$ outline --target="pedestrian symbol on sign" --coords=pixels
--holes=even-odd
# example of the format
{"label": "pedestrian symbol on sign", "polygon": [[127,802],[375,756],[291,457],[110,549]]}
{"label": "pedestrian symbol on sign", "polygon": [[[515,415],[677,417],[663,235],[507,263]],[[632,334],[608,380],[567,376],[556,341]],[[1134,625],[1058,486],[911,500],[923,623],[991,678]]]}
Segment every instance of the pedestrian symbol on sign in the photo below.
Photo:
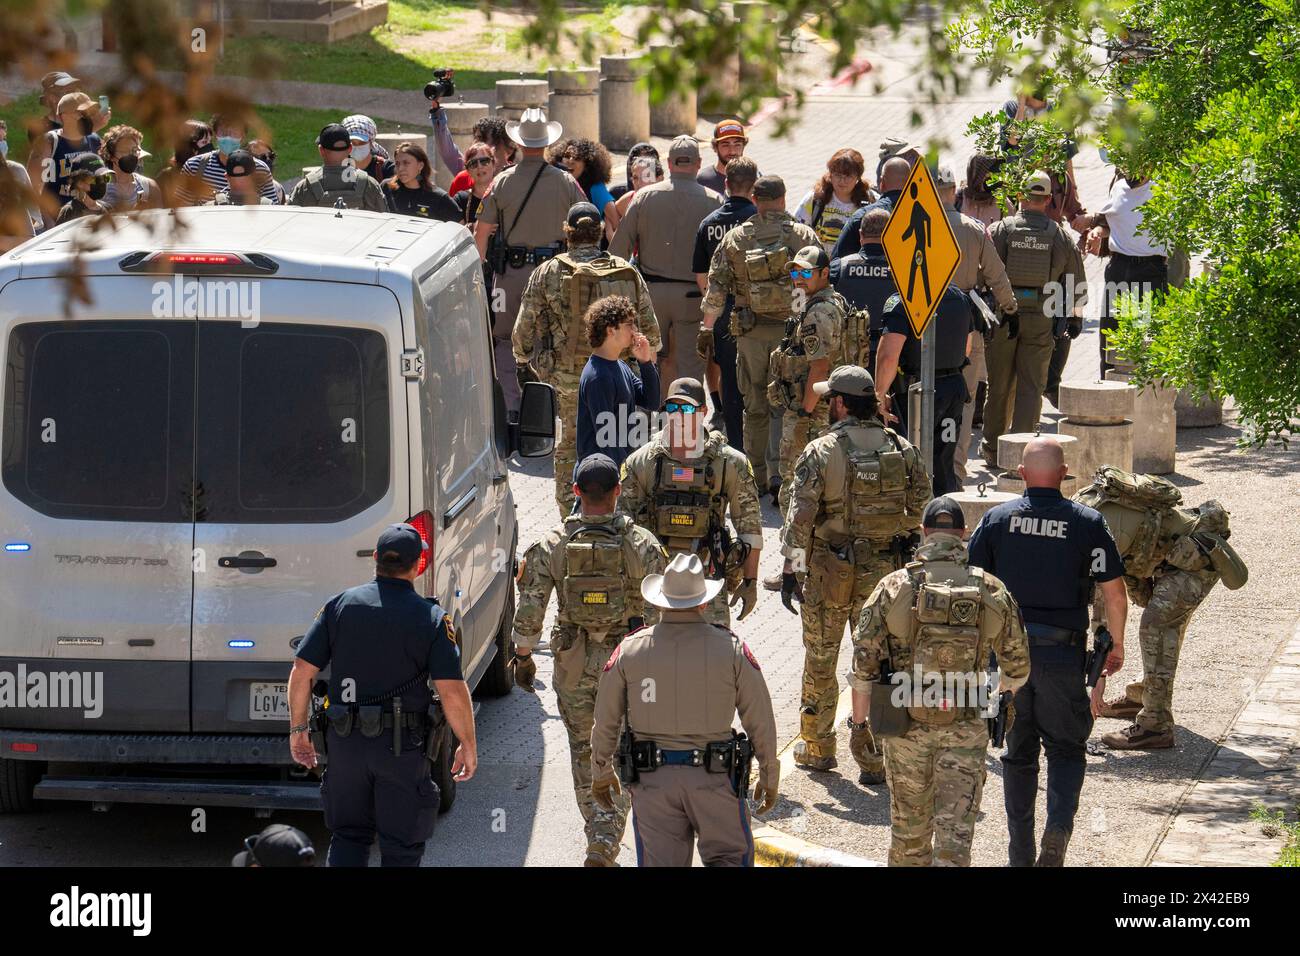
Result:
{"label": "pedestrian symbol on sign", "polygon": [[921,338],[931,320],[960,261],[960,250],[926,164],[917,162],[883,232],[881,241],[899,295],[916,338]]}

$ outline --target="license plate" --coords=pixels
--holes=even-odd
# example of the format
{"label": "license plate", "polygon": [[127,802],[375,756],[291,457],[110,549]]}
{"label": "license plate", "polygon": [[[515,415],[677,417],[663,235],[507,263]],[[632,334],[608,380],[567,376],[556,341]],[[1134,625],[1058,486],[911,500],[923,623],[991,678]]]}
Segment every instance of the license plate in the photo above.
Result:
{"label": "license plate", "polygon": [[271,682],[255,682],[250,685],[249,720],[267,720],[286,721],[290,718],[288,700],[287,683]]}

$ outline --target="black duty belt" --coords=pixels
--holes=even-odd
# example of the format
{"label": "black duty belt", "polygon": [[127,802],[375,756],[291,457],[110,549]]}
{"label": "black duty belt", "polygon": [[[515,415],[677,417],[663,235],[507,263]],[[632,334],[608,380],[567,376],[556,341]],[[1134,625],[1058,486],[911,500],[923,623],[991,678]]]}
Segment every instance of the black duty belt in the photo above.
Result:
{"label": "black duty belt", "polygon": [[1036,623],[1027,623],[1026,628],[1030,646],[1067,646],[1073,644],[1082,645],[1086,637],[1086,631],[1074,630]]}
{"label": "black duty belt", "polygon": [[518,246],[508,246],[506,250],[506,263],[511,268],[522,268],[529,265],[536,266],[558,255],[563,251],[563,247],[558,245],[536,247]]}
{"label": "black duty belt", "polygon": [[1163,264],[1167,264],[1167,257],[1162,255],[1155,254],[1146,256],[1135,256],[1112,251],[1110,257],[1114,260],[1123,260],[1135,263],[1148,263],[1153,261],[1157,261]]}
{"label": "black duty belt", "polygon": [[[936,369],[935,374],[936,379],[948,377],[962,374],[966,365],[962,366]],[[919,370],[915,371],[904,369],[904,376],[911,381],[919,381],[921,376]]]}

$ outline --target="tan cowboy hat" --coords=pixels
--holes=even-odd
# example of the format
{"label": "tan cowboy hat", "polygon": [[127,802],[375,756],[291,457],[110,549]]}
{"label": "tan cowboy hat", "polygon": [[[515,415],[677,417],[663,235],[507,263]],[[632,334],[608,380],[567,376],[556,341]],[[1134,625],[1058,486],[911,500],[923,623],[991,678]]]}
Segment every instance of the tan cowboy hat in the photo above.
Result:
{"label": "tan cowboy hat", "polygon": [[644,599],[652,605],[666,609],[691,609],[712,601],[721,590],[725,582],[706,578],[701,560],[694,554],[678,554],[672,560],[662,575],[647,575],[642,581],[641,592]]}
{"label": "tan cowboy hat", "polygon": [[527,148],[543,148],[557,142],[563,134],[563,127],[558,121],[548,122],[545,112],[538,108],[531,108],[524,111],[519,122],[511,121],[506,124],[506,131],[509,138],[516,143]]}

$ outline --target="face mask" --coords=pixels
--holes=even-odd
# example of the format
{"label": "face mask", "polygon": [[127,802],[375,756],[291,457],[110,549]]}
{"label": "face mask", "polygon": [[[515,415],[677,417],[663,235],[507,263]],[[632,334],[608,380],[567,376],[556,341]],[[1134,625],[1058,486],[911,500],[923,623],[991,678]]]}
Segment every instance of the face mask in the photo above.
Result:
{"label": "face mask", "polygon": [[198,144],[194,144],[192,147],[192,155],[200,155],[208,153],[212,151],[213,147],[210,141],[209,141]]}
{"label": "face mask", "polygon": [[236,137],[218,137],[217,142],[218,148],[220,152],[227,155],[239,148],[241,144],[240,138]]}
{"label": "face mask", "polygon": [[98,200],[102,199],[106,195],[107,185],[102,179],[96,178],[87,191],[88,195],[93,199]]}
{"label": "face mask", "polygon": [[8,144],[7,140],[0,140],[0,159],[7,157],[8,149]]}
{"label": "face mask", "polygon": [[116,163],[118,167],[123,173],[132,174],[137,170],[139,163],[139,157],[135,154],[129,154],[117,159]]}
{"label": "face mask", "polygon": [[78,122],[79,130],[83,136],[90,135],[93,131],[93,123],[89,118],[81,117]]}
{"label": "face mask", "polygon": [[354,161],[359,165],[364,165],[368,160],[370,156],[370,148],[367,146],[358,146],[352,148],[351,155]]}

